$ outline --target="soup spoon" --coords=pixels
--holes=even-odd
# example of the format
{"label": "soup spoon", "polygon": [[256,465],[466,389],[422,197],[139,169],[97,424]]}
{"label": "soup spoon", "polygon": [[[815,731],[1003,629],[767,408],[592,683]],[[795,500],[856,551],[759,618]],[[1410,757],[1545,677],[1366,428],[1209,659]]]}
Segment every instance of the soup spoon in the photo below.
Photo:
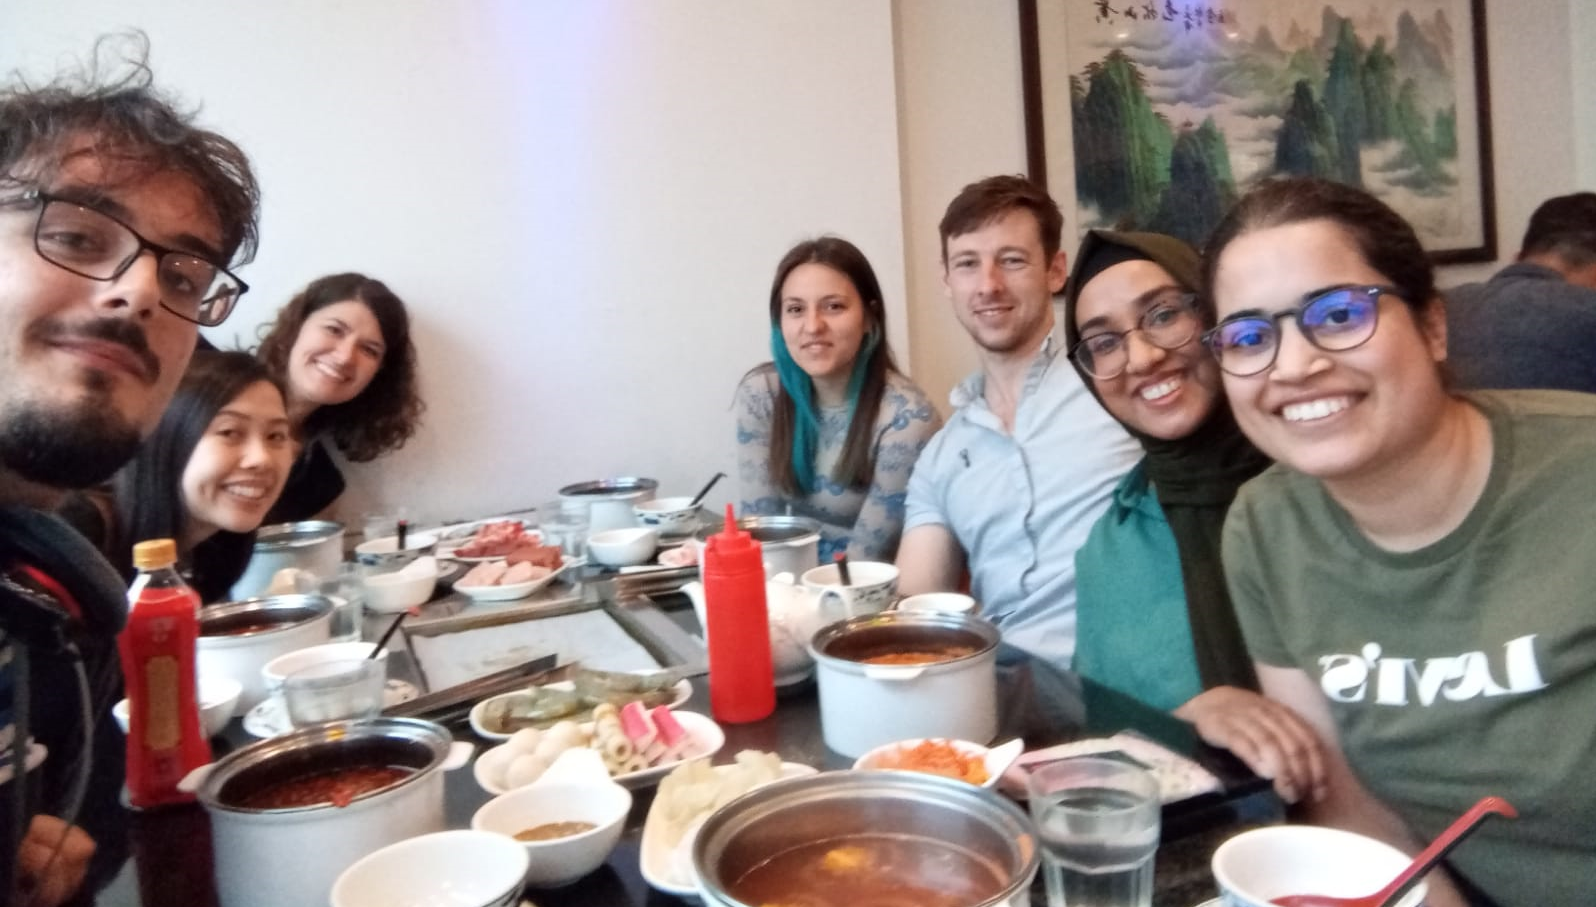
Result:
{"label": "soup spoon", "polygon": [[1397,901],[1415,886],[1423,876],[1488,816],[1494,814],[1515,818],[1518,812],[1503,798],[1488,796],[1480,800],[1444,830],[1433,842],[1414,858],[1407,868],[1382,889],[1372,894],[1354,897],[1343,897],[1313,894],[1296,894],[1273,898],[1270,903],[1279,907],[1384,907]]}

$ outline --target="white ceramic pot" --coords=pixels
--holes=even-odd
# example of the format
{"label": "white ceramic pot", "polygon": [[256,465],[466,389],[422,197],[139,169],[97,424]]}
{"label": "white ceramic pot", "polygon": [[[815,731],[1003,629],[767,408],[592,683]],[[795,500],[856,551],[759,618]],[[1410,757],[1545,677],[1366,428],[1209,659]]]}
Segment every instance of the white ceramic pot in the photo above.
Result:
{"label": "white ceramic pot", "polygon": [[203,677],[224,676],[237,680],[242,689],[234,713],[242,716],[268,696],[260,670],[271,660],[290,651],[329,642],[334,604],[330,598],[315,594],[292,594],[266,597],[206,606],[202,609],[196,651],[198,674]]}
{"label": "white ceramic pot", "polygon": [[652,500],[659,485],[655,479],[636,477],[622,477],[612,479],[584,482],[566,486],[558,490],[562,509],[587,510],[589,524],[588,531],[594,533],[612,529],[632,528],[639,525],[634,506],[637,502]]}
{"label": "white ceramic pot", "polygon": [[[786,515],[748,516],[738,519],[737,525],[740,530],[750,533],[755,541],[759,542],[767,579],[785,572],[796,578],[817,566],[820,536],[819,522],[805,517]],[[695,534],[693,544],[698,548],[698,563],[702,564],[705,542],[710,536],[723,531],[723,521],[712,520]]]}
{"label": "white ceramic pot", "polygon": [[[198,798],[210,815],[217,886],[221,907],[273,907],[324,904],[338,875],[358,859],[396,841],[445,829],[444,773],[470,761],[471,745],[453,742],[446,728],[418,719],[381,718],[313,726],[247,746],[215,763],[199,783]],[[405,779],[357,798],[343,807],[329,805],[273,810],[244,807],[240,800],[270,784],[303,775],[362,766],[402,766],[415,770]]]}
{"label": "white ceramic pot", "polygon": [[[851,618],[820,628],[808,646],[815,659],[823,738],[828,748],[853,759],[883,744],[911,738],[947,737],[989,744],[997,734],[996,647],[1001,635],[995,626],[981,618],[957,613],[889,611],[881,614]],[[969,647],[972,653],[933,663],[908,665],[867,664],[862,659],[893,652],[945,649],[950,646]]]}
{"label": "white ceramic pot", "polygon": [[287,568],[303,569],[319,578],[335,577],[343,560],[343,525],[330,521],[304,521],[261,527],[257,534],[251,557],[243,574],[230,590],[229,598],[244,599],[265,594],[278,571]]}

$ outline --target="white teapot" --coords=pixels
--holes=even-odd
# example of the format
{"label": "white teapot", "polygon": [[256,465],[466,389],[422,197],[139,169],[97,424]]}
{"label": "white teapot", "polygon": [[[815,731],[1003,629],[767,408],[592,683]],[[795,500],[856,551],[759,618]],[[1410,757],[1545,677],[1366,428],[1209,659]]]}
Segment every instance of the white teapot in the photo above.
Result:
{"label": "white teapot", "polygon": [[[766,601],[769,622],[775,683],[780,686],[801,682],[812,674],[815,663],[808,650],[808,643],[822,626],[848,616],[846,600],[835,590],[818,591],[797,584],[792,574],[782,572],[766,581]],[[703,583],[695,581],[684,584],[681,589],[690,598],[707,643],[708,634]]]}

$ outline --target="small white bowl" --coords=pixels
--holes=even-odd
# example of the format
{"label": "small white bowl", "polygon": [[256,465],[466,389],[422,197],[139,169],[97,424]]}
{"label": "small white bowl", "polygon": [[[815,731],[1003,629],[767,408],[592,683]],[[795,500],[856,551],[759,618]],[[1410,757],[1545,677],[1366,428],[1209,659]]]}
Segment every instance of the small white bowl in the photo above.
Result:
{"label": "small white bowl", "polygon": [[698,526],[698,508],[693,506],[691,496],[658,498],[634,504],[634,511],[640,523],[644,526],[658,529],[661,534],[678,535],[694,531]]}
{"label": "small white bowl", "polygon": [[574,835],[542,841],[519,841],[529,856],[527,884],[537,887],[558,887],[576,882],[602,865],[619,839],[632,805],[631,792],[612,781],[558,781],[540,782],[497,796],[474,813],[471,828],[512,837],[518,832],[548,823],[574,821],[589,822],[597,827]]}
{"label": "small white bowl", "polygon": [[855,761],[853,769],[865,770],[919,771],[915,769],[899,768],[890,764],[892,756],[929,741],[947,744],[962,754],[981,758],[988,777],[979,786],[985,788],[993,788],[1023,750],[1023,740],[1015,739],[995,747],[989,747],[969,741],[947,738],[917,738],[894,742],[869,750]]}
{"label": "small white bowl", "polygon": [[[234,678],[223,676],[211,677],[198,678],[198,692],[201,722],[207,738],[216,736],[225,730],[243,690],[242,684]],[[130,705],[127,699],[122,699],[112,706],[112,716],[125,734],[129,731]]]}
{"label": "small white bowl", "polygon": [[433,552],[439,540],[437,534],[424,532],[407,533],[404,549],[399,550],[397,536],[382,537],[363,542],[354,548],[356,562],[364,566],[387,570],[396,570],[419,557]]}
{"label": "small white bowl", "polygon": [[332,907],[510,907],[520,902],[529,859],[527,850],[512,838],[477,830],[451,830],[413,837],[381,848],[355,862],[336,877],[329,899]]}
{"label": "small white bowl", "polygon": [[[285,679],[293,673],[320,664],[362,659],[368,657],[376,643],[370,642],[345,642],[323,644],[296,650],[274,658],[261,668],[261,675],[269,698],[280,696]],[[377,660],[383,664],[385,671],[388,651],[385,647],[377,656]]]}
{"label": "small white bowl", "polygon": [[[1379,890],[1409,864],[1409,858],[1388,844],[1356,833],[1327,827],[1300,825],[1276,825],[1242,832],[1219,845],[1212,858],[1210,866],[1225,903],[1243,907],[1268,907],[1272,899],[1292,894],[1320,894],[1338,897],[1355,897]],[[1413,907],[1423,902],[1427,887],[1421,882],[1398,903],[1398,907]]]}
{"label": "small white bowl", "polygon": [[366,594],[365,607],[372,611],[382,613],[397,613],[426,603],[433,595],[438,577],[437,563],[429,557],[430,567],[423,566],[419,570],[413,565],[392,572],[373,574],[362,577],[362,585]]}
{"label": "small white bowl", "polygon": [[591,535],[588,539],[588,548],[591,558],[599,564],[616,568],[647,563],[652,557],[658,546],[659,531],[653,528],[640,527],[608,530]]}

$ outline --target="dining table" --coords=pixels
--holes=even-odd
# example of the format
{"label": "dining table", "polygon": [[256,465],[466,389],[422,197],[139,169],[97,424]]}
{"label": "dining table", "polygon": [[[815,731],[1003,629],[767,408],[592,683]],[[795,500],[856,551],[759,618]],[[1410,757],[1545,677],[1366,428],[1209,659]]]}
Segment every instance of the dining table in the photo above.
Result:
{"label": "dining table", "polygon": [[[1130,731],[1199,764],[1219,781],[1218,789],[1164,805],[1155,872],[1154,907],[1191,907],[1217,895],[1207,863],[1220,841],[1248,827],[1282,821],[1283,806],[1270,784],[1226,751],[1205,744],[1189,724],[1099,684],[1007,646],[1000,646],[997,659],[999,740],[1023,737],[1027,751]],[[131,816],[129,862],[96,901],[104,907],[207,906],[218,904],[207,813],[194,804]],[[713,760],[726,763],[742,750],[760,750],[824,771],[849,769],[854,761],[825,746],[816,681],[811,679],[779,689],[774,714],[758,721],[722,724],[726,741]],[[619,842],[602,867],[573,884],[555,889],[527,889],[526,899],[538,907],[673,907],[685,901],[650,887],[641,874],[639,862],[642,829],[656,785],[634,790],[634,804]],[[612,609],[696,634],[699,628],[689,601],[680,593],[664,592],[645,597],[586,596],[592,606]],[[468,767],[445,774],[445,809],[448,828],[468,828],[473,813],[490,799]],[[692,693],[682,708],[710,715],[709,675],[690,677]],[[216,743],[217,755],[252,741],[235,723]],[[468,723],[457,718],[446,723],[457,739],[476,742],[480,752],[492,744],[476,739]],[[391,656],[390,673],[411,670],[402,651]],[[1047,904],[1039,872],[1030,897],[1034,905]]]}

